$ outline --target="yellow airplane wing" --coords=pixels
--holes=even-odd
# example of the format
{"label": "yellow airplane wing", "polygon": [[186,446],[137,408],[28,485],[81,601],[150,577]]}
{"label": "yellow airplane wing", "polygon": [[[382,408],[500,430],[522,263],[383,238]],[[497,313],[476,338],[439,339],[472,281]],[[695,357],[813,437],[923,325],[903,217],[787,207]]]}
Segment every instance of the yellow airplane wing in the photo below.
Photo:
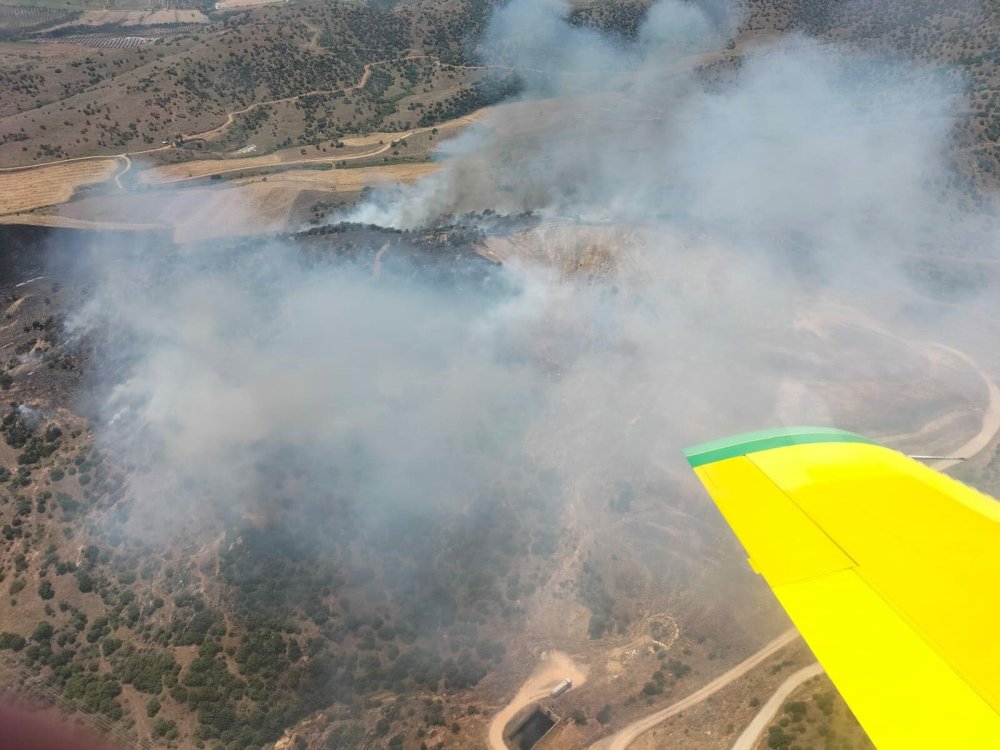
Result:
{"label": "yellow airplane wing", "polygon": [[763,576],[877,747],[884,750],[1000,748],[1000,505],[990,498],[899,453],[854,434],[827,428],[788,428],[747,434],[692,447],[684,454],[747,551],[751,566]]}

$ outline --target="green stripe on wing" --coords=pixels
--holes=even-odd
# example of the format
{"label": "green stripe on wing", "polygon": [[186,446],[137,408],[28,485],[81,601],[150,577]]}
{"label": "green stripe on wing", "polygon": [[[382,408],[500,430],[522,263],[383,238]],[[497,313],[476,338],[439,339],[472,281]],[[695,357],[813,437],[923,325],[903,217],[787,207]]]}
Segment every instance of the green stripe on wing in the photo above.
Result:
{"label": "green stripe on wing", "polygon": [[874,444],[874,441],[857,434],[833,428],[821,427],[785,427],[746,433],[703,443],[687,448],[684,452],[685,456],[692,468],[719,461],[756,452],[787,446],[817,443],[849,442]]}

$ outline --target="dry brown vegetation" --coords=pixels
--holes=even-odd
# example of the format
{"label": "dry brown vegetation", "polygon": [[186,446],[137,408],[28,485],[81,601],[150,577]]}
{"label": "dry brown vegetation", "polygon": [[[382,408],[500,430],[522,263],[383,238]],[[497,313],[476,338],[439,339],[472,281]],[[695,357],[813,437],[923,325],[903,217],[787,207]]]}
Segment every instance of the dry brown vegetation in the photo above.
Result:
{"label": "dry brown vegetation", "polygon": [[[141,186],[170,185],[200,180],[216,175],[228,179],[227,204],[243,200],[251,210],[239,209],[238,214],[247,220],[240,226],[209,221],[199,229],[196,219],[204,214],[187,210],[188,194],[161,199],[119,195],[116,191],[88,197],[54,213],[23,213],[68,202],[81,186],[107,181],[113,176],[122,174],[122,160],[111,158],[59,163],[41,167],[0,171],[0,187],[6,189],[0,203],[0,216],[9,216],[2,223],[23,222],[51,226],[129,227],[139,224],[147,226],[184,226],[181,236],[189,237],[279,230],[298,221],[300,212],[290,212],[303,191],[333,193],[354,199],[363,189],[393,182],[410,182],[431,173],[440,165],[427,160],[441,138],[454,134],[486,113],[482,111],[435,127],[416,130],[408,134],[378,133],[341,139],[339,149],[328,143],[309,153],[333,153],[337,156],[301,156],[301,149],[287,149],[259,157],[199,160],[147,168],[136,164],[129,169],[133,179]],[[178,211],[148,211],[142,206],[179,205]],[[223,210],[223,205],[210,199],[213,210]],[[402,156],[409,161],[385,164]]]}
{"label": "dry brown vegetation", "polygon": [[[39,163],[67,156],[145,151],[180,134],[204,133],[224,122],[227,114],[261,102],[288,101],[287,108],[256,107],[235,123],[232,148],[241,148],[251,136],[261,139],[260,151],[339,138],[347,134],[381,129],[400,130],[431,124],[464,114],[505,94],[511,85],[508,72],[491,81],[486,71],[465,68],[464,40],[481,26],[486,16],[485,5],[471,0],[454,0],[448,3],[406,3],[385,11],[368,5],[309,3],[257,8],[229,14],[208,24],[174,27],[150,20],[140,33],[120,22],[121,37],[167,35],[134,49],[85,50],[69,45],[38,45],[36,53],[21,57],[20,47],[0,56],[0,162],[9,165]],[[73,33],[116,35],[111,27],[60,24],[59,35]],[[359,88],[367,63],[393,62],[378,65]],[[403,62],[408,56],[426,56],[426,62]]]}
{"label": "dry brown vegetation", "polygon": [[160,8],[151,10],[97,10],[85,11],[62,25],[102,26],[108,24],[112,24],[124,26],[153,26],[187,24],[204,24],[209,22],[209,18],[201,11],[196,9]]}
{"label": "dry brown vegetation", "polygon": [[214,4],[217,10],[229,10],[286,2],[286,0],[220,0]]}
{"label": "dry brown vegetation", "polygon": [[81,186],[102,182],[110,178],[119,167],[120,160],[113,158],[60,163],[35,169],[11,171],[0,171],[0,214],[13,213],[67,202]]}

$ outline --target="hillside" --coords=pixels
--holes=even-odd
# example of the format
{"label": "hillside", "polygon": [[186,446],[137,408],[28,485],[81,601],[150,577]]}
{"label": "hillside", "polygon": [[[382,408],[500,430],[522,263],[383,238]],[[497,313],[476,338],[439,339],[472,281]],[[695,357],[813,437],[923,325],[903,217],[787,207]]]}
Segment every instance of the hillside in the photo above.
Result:
{"label": "hillside", "polygon": [[964,188],[972,200],[980,200],[980,188],[995,189],[1000,171],[1000,60],[996,53],[1000,46],[1000,10],[995,5],[966,0],[944,4],[927,0],[912,2],[821,2],[817,0],[748,0],[747,29],[784,31],[799,30],[869,53],[901,54],[916,61],[944,67],[968,90],[970,108],[956,121],[954,159],[964,173],[973,179],[974,184],[953,187]]}
{"label": "hillside", "polygon": [[[1000,48],[1000,10],[993,4],[969,0],[945,3],[923,0],[743,0],[729,8],[728,18],[718,10],[721,5],[703,0],[698,3],[721,25],[732,29],[736,36],[775,33],[801,33],[842,45],[866,55],[887,55],[943,68],[959,88],[969,91],[969,111],[959,112],[955,122],[953,159],[970,181],[963,184],[959,176],[947,187],[965,192],[970,204],[982,204],[982,189],[994,189],[1000,176],[1000,59],[995,52]],[[623,39],[633,39],[650,3],[646,0],[626,0],[612,3],[579,3],[570,16],[574,23],[589,26]]]}
{"label": "hillside", "polygon": [[[147,151],[178,138],[205,134],[225,122],[227,113],[244,110],[226,142],[212,148],[242,147],[259,135],[258,149],[335,139],[344,134],[431,124],[469,112],[512,91],[509,74],[467,67],[465,42],[482,26],[488,6],[481,0],[404,4],[388,10],[351,3],[308,3],[265,7],[219,15],[208,24],[165,24],[136,27],[118,23],[96,26],[60,23],[48,30],[11,28],[15,21],[7,21],[9,41],[0,44],[0,162],[9,167],[59,158]],[[106,48],[95,47],[97,36],[143,39],[137,46]],[[201,139],[192,148],[206,148]]]}
{"label": "hillside", "polygon": [[[1000,483],[998,439],[983,415],[994,408],[991,287],[998,275],[987,218],[1000,168],[1000,14],[971,1],[744,0],[738,24],[713,0],[694,0],[725,33],[681,56],[649,53],[643,30],[649,0],[572,1],[549,39],[592,38],[609,71],[588,69],[570,43],[557,59],[579,74],[549,85],[562,71],[483,53],[482,35],[499,0],[301,1],[256,5],[158,0],[156,9],[38,0],[38,7],[0,5],[0,683],[9,698],[96,729],[126,748],[253,750],[463,750],[505,746],[504,732],[541,704],[559,719],[535,750],[590,748],[699,691],[758,652],[767,658],[635,739],[632,749],[725,750],[789,674],[815,661],[682,460],[683,444],[768,423],[833,423],[907,451],[948,453],[980,432],[990,444],[957,473],[987,491]],[[871,54],[916,61],[915,80],[937,65],[954,88],[970,87],[969,107],[948,111],[935,152],[895,150],[896,121],[855,150],[802,150],[782,164],[784,146],[824,117],[792,94],[765,113],[805,127],[765,129],[760,161],[740,173],[739,157],[756,148],[736,110],[699,120],[697,107],[735,81],[756,44],[798,33],[859,53],[835,69],[836,90],[853,92],[851,72],[879,70]],[[757,747],[869,747],[861,728],[825,676],[792,694]],[[934,171],[915,199],[889,178],[896,153],[933,158],[946,148],[958,169]],[[848,125],[893,102],[845,95]],[[857,171],[828,194],[823,179],[844,163]],[[576,684],[557,702],[550,687],[571,676]],[[938,224],[937,204],[965,209]]]}
{"label": "hillside", "polygon": [[[391,523],[369,517],[353,498],[349,479],[318,486],[315,471],[295,469],[300,458],[275,448],[269,483],[255,486],[256,501],[238,510],[195,492],[212,511],[165,540],[128,501],[135,476],[119,457],[98,445],[78,407],[83,381],[115,363],[116,354],[102,350],[108,342],[74,342],[65,321],[94,279],[81,279],[72,259],[73,232],[5,229],[4,245],[18,250],[2,284],[8,322],[2,344],[11,351],[0,380],[8,406],[3,416],[0,579],[6,592],[0,604],[0,672],[5,686],[29,700],[52,701],[130,746],[255,747],[278,740],[296,721],[312,717],[301,742],[324,747],[411,747],[482,721],[465,693],[504,660],[509,630],[519,628],[524,614],[520,599],[545,581],[556,539],[544,522],[547,507],[545,477],[524,475],[455,507],[443,497],[436,511],[399,516]],[[375,262],[370,232],[303,235],[299,242],[315,267],[378,263],[382,283],[417,276],[468,295],[489,282],[494,266],[463,249],[463,232],[422,238],[388,235],[378,241],[393,252]],[[444,247],[458,248],[448,262],[437,259]],[[42,244],[67,248],[41,256]]]}

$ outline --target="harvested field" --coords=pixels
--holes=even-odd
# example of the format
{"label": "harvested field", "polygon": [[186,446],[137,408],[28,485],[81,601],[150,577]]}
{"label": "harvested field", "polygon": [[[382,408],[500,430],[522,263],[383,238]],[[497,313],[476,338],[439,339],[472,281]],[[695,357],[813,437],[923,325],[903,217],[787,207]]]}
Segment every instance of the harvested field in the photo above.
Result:
{"label": "harvested field", "polygon": [[0,214],[19,212],[66,202],[79,187],[105,181],[111,177],[117,168],[119,160],[113,156],[105,159],[94,159],[59,163],[39,168],[4,172],[0,172]]}
{"label": "harvested field", "polygon": [[[17,0],[19,5],[33,7],[76,12],[107,9],[108,0]],[[149,10],[149,0],[115,0],[115,4],[119,10]]]}
{"label": "harvested field", "polygon": [[105,49],[120,49],[137,47],[156,40],[157,36],[127,36],[97,33],[97,34],[69,35],[52,40],[54,43],[76,45]]}
{"label": "harvested field", "polygon": [[46,8],[0,5],[0,30],[7,31],[18,31],[57,23],[63,20],[70,20],[74,15],[63,11]]}
{"label": "harvested field", "polygon": [[191,9],[156,9],[154,10],[103,10],[85,11],[73,20],[71,26],[101,26],[111,24],[129,27],[136,26],[149,26],[179,24],[208,24],[208,17],[199,10]]}
{"label": "harvested field", "polygon": [[[429,162],[422,162],[346,169],[324,170],[296,170],[268,176],[266,185],[275,188],[287,186],[294,186],[300,189],[318,190],[323,189],[338,192],[359,192],[366,187],[371,187],[398,182],[412,182],[437,170],[441,163]],[[258,177],[248,177],[232,181],[234,185],[264,185]]]}
{"label": "harvested field", "polygon": [[[292,210],[301,195],[308,193],[311,201],[317,200],[325,193],[355,195],[365,187],[396,182],[410,182],[428,174],[438,167],[434,162],[365,168],[321,171],[304,170],[269,176],[266,183],[259,178],[245,178],[226,184],[142,194],[93,195],[49,209],[50,213],[0,215],[0,223],[9,223],[86,228],[171,228],[177,241],[201,240],[216,237],[276,232],[288,229],[290,224],[305,220],[303,216],[295,218]],[[0,173],[0,180],[10,176]],[[14,211],[29,210],[25,206]]]}
{"label": "harvested field", "polygon": [[63,220],[81,220],[109,228],[130,224],[154,225],[171,229],[176,240],[182,242],[218,237],[277,232],[284,230],[290,210],[301,190],[296,187],[257,183],[240,186],[215,186],[141,195],[89,196],[52,210]]}
{"label": "harvested field", "polygon": [[163,224],[116,222],[99,222],[53,214],[31,213],[19,214],[21,213],[0,215],[0,225],[23,225],[83,229],[93,229],[139,231],[157,230],[166,228]]}
{"label": "harvested field", "polygon": [[280,3],[287,2],[287,0],[221,0],[214,5],[216,10],[227,10],[257,6]]}
{"label": "harvested field", "polygon": [[389,150],[386,146],[377,150],[371,150],[352,155],[342,155],[284,160],[276,154],[257,157],[223,160],[202,160],[148,169],[141,174],[140,182],[149,185],[155,185],[184,182],[217,175],[243,176],[235,173],[277,168],[297,169],[304,171],[330,171],[329,165],[337,164],[342,161],[356,161],[360,159],[373,158]]}

